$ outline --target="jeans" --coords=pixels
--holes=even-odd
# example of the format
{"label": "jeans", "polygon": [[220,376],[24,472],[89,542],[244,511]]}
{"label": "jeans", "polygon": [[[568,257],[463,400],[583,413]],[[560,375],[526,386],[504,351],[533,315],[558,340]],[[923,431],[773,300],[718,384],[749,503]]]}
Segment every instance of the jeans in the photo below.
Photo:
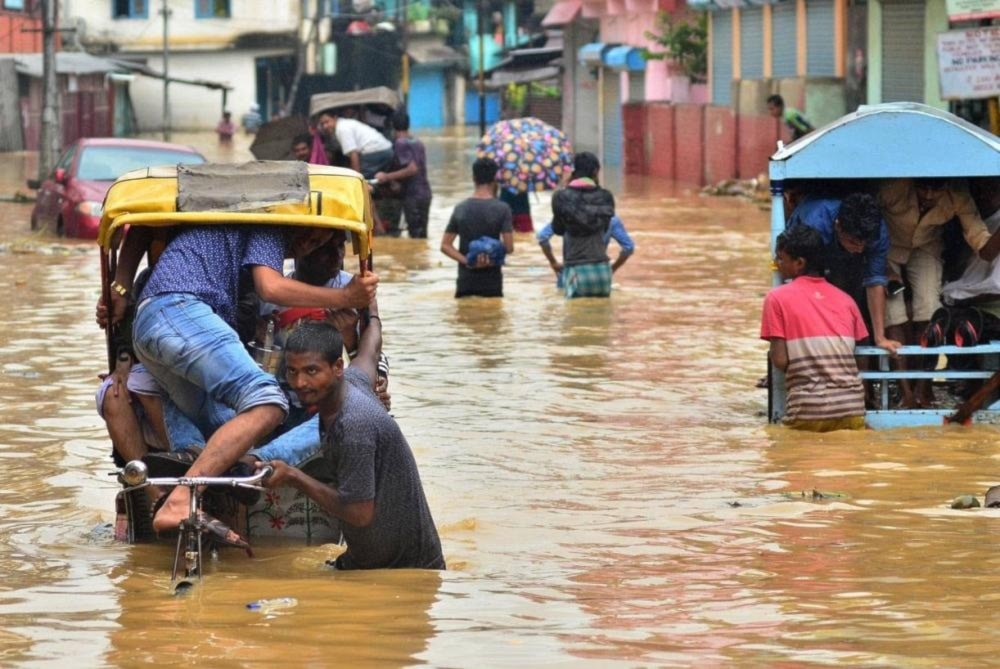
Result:
{"label": "jeans", "polygon": [[[133,326],[133,341],[136,354],[165,391],[164,413],[174,450],[197,442],[193,429],[207,435],[238,414],[260,405],[276,405],[287,413],[288,401],[274,377],[261,370],[250,356],[234,330],[206,304],[191,293],[167,293],[152,297],[140,304]],[[176,410],[190,419],[185,423]]]}
{"label": "jeans", "polygon": [[298,467],[318,454],[321,449],[321,443],[319,429],[319,415],[316,414],[297,426],[284,433],[260,447],[252,449],[248,453],[263,461],[278,460],[285,462],[290,465]]}

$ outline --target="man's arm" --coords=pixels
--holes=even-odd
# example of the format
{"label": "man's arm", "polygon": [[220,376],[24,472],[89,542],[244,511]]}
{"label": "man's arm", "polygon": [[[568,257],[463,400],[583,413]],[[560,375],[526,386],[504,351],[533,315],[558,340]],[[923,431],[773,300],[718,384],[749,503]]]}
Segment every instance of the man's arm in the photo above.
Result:
{"label": "man's arm", "polygon": [[410,178],[418,174],[418,168],[415,162],[411,161],[400,169],[392,172],[377,172],[374,177],[379,183],[383,183],[387,181],[397,181]]}
{"label": "man's arm", "polygon": [[263,301],[283,306],[308,307],[324,307],[329,309],[362,308],[368,305],[374,297],[379,278],[375,273],[368,273],[363,276],[356,276],[343,288],[332,288],[313,286],[285,277],[272,268],[264,265],[253,265],[252,274],[256,291]]}
{"label": "man's arm", "polygon": [[267,487],[272,488],[289,485],[304,493],[328,513],[355,527],[368,527],[375,518],[374,499],[343,504],[337,490],[315,479],[296,468],[281,461],[255,463],[258,468],[269,466],[275,470],[265,481]]}
{"label": "man's arm", "polygon": [[112,325],[119,323],[124,317],[128,302],[128,295],[131,291],[135,275],[142,258],[148,250],[153,236],[151,228],[143,226],[132,226],[127,232],[117,264],[114,282],[126,291],[125,296],[114,290],[111,291],[111,310],[110,317]]}
{"label": "man's arm", "polygon": [[507,232],[502,232],[501,237],[507,254],[512,254],[514,251],[514,236],[512,231]]}
{"label": "man's arm", "polygon": [[623,266],[635,249],[635,244],[625,229],[623,223],[616,215],[612,220],[609,231],[611,237],[620,246],[620,252],[611,267],[613,273]]}
{"label": "man's arm", "polygon": [[451,232],[445,232],[442,237],[440,248],[441,252],[450,258],[462,264],[467,264],[467,258],[455,247],[454,242],[458,234]]}
{"label": "man's arm", "polygon": [[786,371],[789,363],[787,350],[786,339],[774,337],[770,339],[770,358],[775,367],[782,371]]}
{"label": "man's arm", "polygon": [[866,286],[866,300],[872,323],[874,346],[886,349],[890,354],[895,355],[898,348],[902,346],[900,342],[886,337],[885,332],[886,291],[884,286],[880,285]]}
{"label": "man's arm", "polygon": [[369,322],[362,332],[358,345],[357,354],[351,362],[351,366],[365,373],[374,387],[378,377],[378,361],[382,346],[382,325],[378,310],[377,302],[373,299],[369,306]]}
{"label": "man's arm", "polygon": [[360,151],[352,151],[347,154],[350,163],[351,169],[357,172],[361,172],[361,168]]}

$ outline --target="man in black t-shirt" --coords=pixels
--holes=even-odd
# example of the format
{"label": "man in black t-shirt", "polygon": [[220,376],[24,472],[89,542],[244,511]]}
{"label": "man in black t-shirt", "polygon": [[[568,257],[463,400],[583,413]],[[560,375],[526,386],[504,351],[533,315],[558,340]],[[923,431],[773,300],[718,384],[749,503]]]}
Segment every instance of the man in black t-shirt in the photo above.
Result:
{"label": "man in black t-shirt", "polygon": [[[496,180],[497,166],[491,159],[479,158],[473,164],[472,169],[475,188],[473,195],[456,206],[442,238],[440,249],[444,254],[458,262],[458,277],[455,297],[475,296],[492,297],[503,297],[503,286],[501,265],[496,260],[497,255],[514,253],[512,215],[510,207],[496,198],[497,185]],[[485,238],[485,248],[492,244],[496,247],[497,253],[482,252],[470,259],[468,255],[471,243]],[[457,250],[454,244],[457,235],[459,242]]]}
{"label": "man in black t-shirt", "polygon": [[285,341],[285,376],[301,402],[319,408],[322,451],[334,479],[331,486],[278,459],[257,466],[271,465],[275,471],[264,483],[273,489],[288,484],[303,492],[328,513],[339,518],[348,550],[335,560],[337,569],[370,569],[395,568],[446,569],[440,541],[423,489],[414,456],[397,423],[386,411],[373,391],[381,342],[381,322],[374,302],[370,308],[370,322],[362,333],[356,357],[345,372],[341,335],[327,322],[308,322],[298,327]]}

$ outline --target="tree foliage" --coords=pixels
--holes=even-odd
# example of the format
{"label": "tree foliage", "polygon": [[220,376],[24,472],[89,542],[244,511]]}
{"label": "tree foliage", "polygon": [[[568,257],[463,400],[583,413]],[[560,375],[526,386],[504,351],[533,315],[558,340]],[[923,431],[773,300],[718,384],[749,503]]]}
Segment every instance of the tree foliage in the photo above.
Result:
{"label": "tree foliage", "polygon": [[646,36],[661,46],[665,51],[656,54],[645,49],[644,55],[647,60],[669,58],[675,61],[693,81],[704,82],[707,78],[707,13],[701,12],[694,17],[688,16],[677,17],[665,12],[660,12],[657,19],[658,33],[647,32]]}

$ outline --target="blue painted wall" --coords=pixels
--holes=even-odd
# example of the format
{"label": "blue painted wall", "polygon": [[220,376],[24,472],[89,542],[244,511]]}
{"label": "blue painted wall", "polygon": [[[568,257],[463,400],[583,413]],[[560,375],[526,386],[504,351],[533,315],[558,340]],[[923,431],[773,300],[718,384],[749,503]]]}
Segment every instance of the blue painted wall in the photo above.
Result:
{"label": "blue painted wall", "polygon": [[411,128],[439,128],[445,125],[444,103],[445,99],[445,79],[444,70],[439,68],[432,68],[414,67],[411,71],[408,111],[410,116]]}
{"label": "blue painted wall", "polygon": [[[479,102],[478,91],[473,88],[466,90],[465,107],[465,117],[466,125],[478,125],[479,121]],[[500,119],[500,94],[496,92],[487,91],[486,96],[486,125],[494,123]],[[475,82],[471,81],[471,86],[475,87]]]}

